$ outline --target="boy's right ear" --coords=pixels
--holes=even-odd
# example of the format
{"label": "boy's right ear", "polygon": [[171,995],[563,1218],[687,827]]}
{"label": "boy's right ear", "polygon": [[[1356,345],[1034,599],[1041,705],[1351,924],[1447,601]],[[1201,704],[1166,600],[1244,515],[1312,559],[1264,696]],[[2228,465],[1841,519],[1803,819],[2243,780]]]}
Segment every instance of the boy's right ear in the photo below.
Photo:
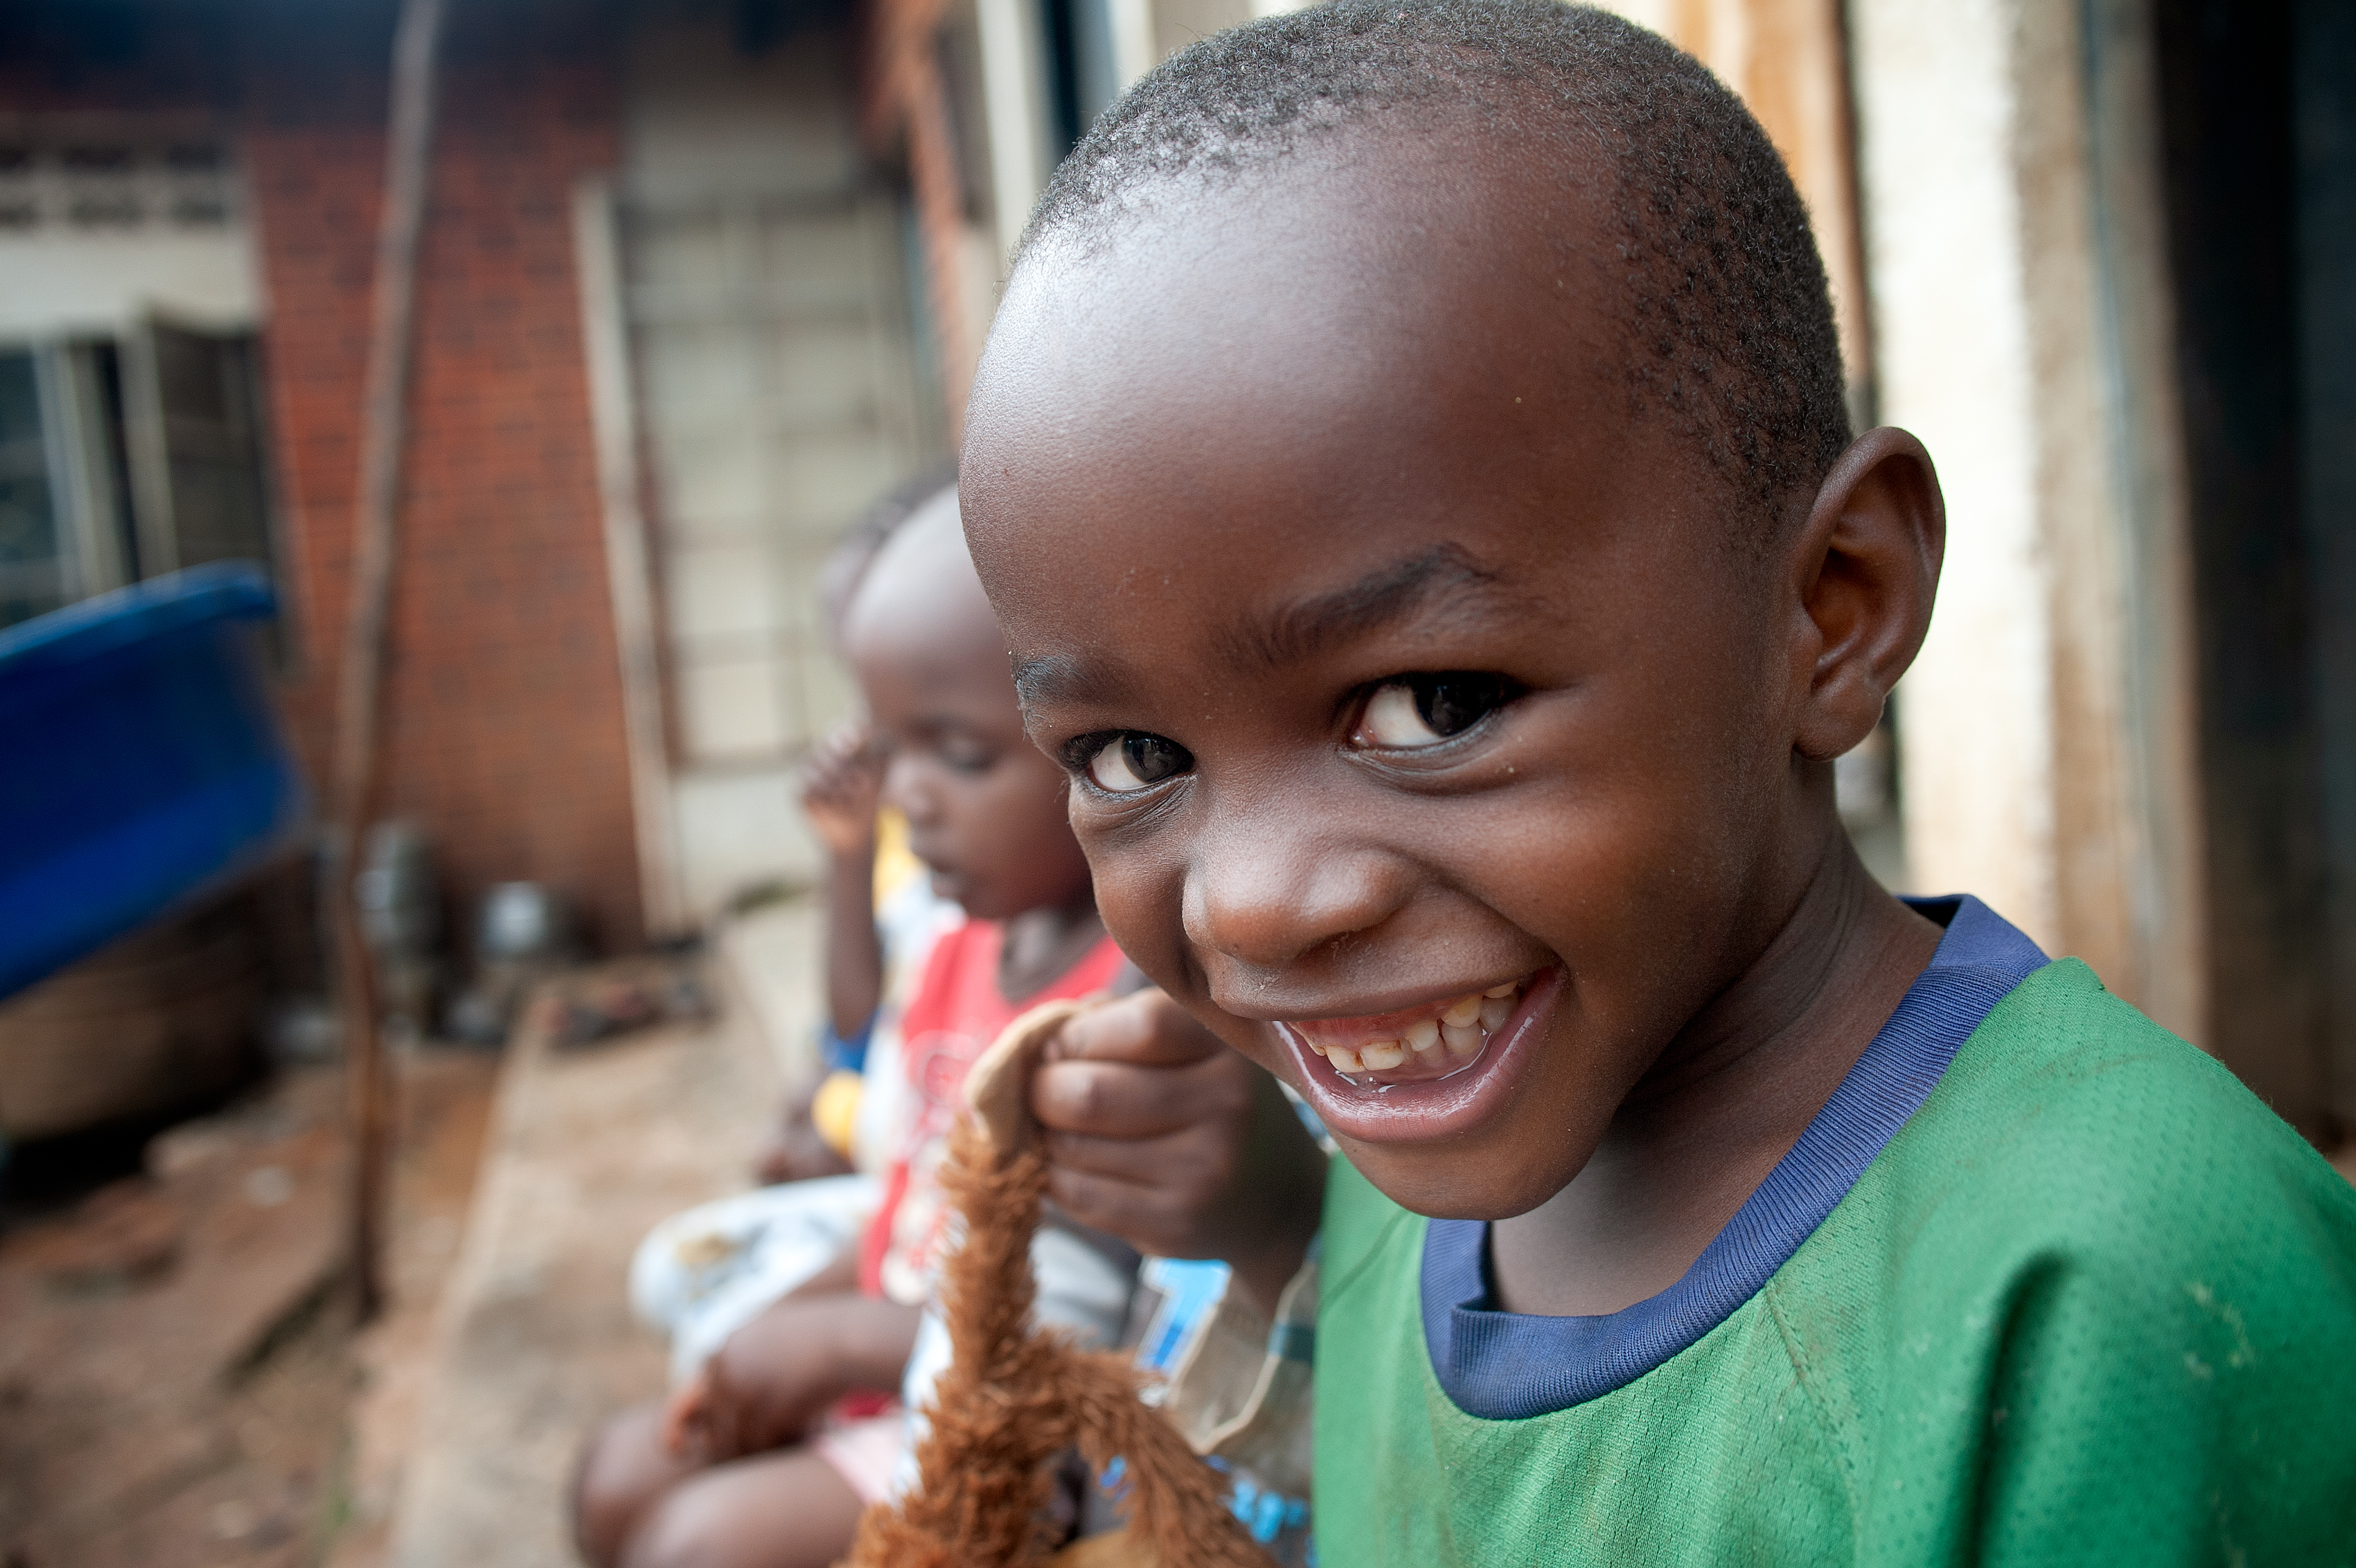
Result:
{"label": "boy's right ear", "polygon": [[1858,437],[1831,467],[1788,557],[1804,621],[1808,684],[1793,745],[1804,756],[1819,761],[1837,757],[1863,741],[1879,721],[1888,694],[1920,650],[1933,610],[1946,537],[1944,501],[1932,459],[1921,442],[1907,431],[1882,426]]}

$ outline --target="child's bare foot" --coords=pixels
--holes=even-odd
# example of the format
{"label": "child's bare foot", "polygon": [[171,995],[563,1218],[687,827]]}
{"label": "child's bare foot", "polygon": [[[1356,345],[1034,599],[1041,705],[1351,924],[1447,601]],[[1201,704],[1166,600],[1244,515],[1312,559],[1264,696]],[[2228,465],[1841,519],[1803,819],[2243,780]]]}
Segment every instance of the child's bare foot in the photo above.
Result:
{"label": "child's bare foot", "polygon": [[841,1559],[850,1547],[864,1502],[837,1470],[807,1447],[755,1455],[698,1471],[661,1495],[626,1542],[617,1568],[822,1568]]}

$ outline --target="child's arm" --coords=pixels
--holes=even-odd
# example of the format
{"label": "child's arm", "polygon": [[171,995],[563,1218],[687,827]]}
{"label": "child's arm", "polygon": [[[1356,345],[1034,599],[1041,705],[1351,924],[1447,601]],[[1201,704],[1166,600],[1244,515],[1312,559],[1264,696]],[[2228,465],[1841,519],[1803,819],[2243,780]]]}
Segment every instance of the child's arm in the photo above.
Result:
{"label": "child's arm", "polygon": [[798,1293],[784,1297],[736,1330],[672,1398],[665,1418],[665,1442],[673,1453],[707,1466],[785,1445],[804,1437],[830,1404],[851,1391],[897,1390],[916,1340],[920,1309],[851,1292]]}
{"label": "child's arm", "polygon": [[800,803],[828,854],[827,898],[827,980],[830,1019],[836,1037],[850,1041],[864,1034],[881,1000],[884,955],[874,917],[873,888],[877,804],[883,774],[867,725],[853,723],[838,728],[814,749],[806,770]]}
{"label": "child's arm", "polygon": [[1228,1048],[1158,990],[1146,990],[1081,1015],[1066,1026],[1033,1081],[1032,1110],[1049,1133],[1052,1198],[1072,1218],[1163,1257],[1223,1259],[1270,1314],[1319,1227],[1326,1158],[1271,1077]]}

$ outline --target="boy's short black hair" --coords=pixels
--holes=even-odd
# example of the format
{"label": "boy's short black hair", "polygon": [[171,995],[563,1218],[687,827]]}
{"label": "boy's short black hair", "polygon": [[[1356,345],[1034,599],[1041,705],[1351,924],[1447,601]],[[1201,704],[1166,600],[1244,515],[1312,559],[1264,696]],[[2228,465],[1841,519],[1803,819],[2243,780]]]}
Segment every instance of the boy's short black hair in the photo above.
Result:
{"label": "boy's short black hair", "polygon": [[1664,408],[1740,495],[1773,512],[1796,494],[1811,496],[1851,436],[1827,282],[1804,204],[1781,158],[1740,101],[1697,62],[1656,36],[1608,13],[1542,0],[1340,0],[1205,38],[1163,62],[1099,119],[1051,178],[1016,257],[1044,243],[1105,240],[1157,183],[1229,177],[1280,158],[1301,139],[1396,115],[1406,129],[1493,116],[1502,104],[1552,116],[1610,159],[1626,286],[1619,309],[1635,409]]}

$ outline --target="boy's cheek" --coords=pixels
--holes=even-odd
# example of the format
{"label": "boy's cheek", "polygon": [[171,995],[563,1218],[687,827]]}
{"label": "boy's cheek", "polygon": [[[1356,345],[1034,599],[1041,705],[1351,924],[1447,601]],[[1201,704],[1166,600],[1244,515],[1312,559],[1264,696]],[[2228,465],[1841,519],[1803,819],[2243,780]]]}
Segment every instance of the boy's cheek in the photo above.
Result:
{"label": "boy's cheek", "polygon": [[1095,880],[1098,911],[1109,934],[1146,977],[1227,1046],[1280,1077],[1287,1077],[1291,1063],[1265,1024],[1231,1015],[1213,1002],[1204,985],[1201,966],[1194,961],[1183,929],[1183,873],[1156,866],[1151,857],[1121,854],[1083,832],[1081,838]]}
{"label": "boy's cheek", "polygon": [[1113,835],[1092,829],[1076,812],[1072,824],[1089,865],[1099,914],[1108,930],[1133,962],[1169,994],[1183,999],[1189,993],[1183,921],[1183,871],[1163,866],[1159,858],[1119,844]]}
{"label": "boy's cheek", "polygon": [[1271,1026],[1260,1021],[1238,1018],[1221,1010],[1205,998],[1189,1004],[1189,1009],[1229,1047],[1296,1090],[1301,1087],[1295,1078],[1295,1063],[1291,1054],[1280,1046]]}
{"label": "boy's cheek", "polygon": [[1200,966],[1191,961],[1183,943],[1154,939],[1163,933],[1121,921],[1099,897],[1099,913],[1109,933],[1146,977],[1224,1044],[1275,1072],[1282,1053],[1274,1047],[1268,1026],[1255,1020],[1240,1018],[1217,1006],[1205,989]]}

